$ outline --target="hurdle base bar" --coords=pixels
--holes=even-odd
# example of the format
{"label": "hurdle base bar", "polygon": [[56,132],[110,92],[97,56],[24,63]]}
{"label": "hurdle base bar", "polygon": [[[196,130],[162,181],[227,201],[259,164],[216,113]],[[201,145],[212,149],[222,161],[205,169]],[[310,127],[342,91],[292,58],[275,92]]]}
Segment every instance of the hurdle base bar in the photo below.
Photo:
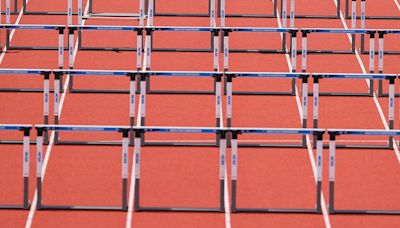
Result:
{"label": "hurdle base bar", "polygon": [[378,215],[400,215],[400,210],[366,210],[340,209],[335,209],[332,211],[330,211],[330,214],[361,214]]}
{"label": "hurdle base bar", "polygon": [[296,209],[298,208],[232,208],[232,212],[237,213],[301,213],[299,214],[304,213],[310,214],[311,213],[315,214],[319,214],[322,212],[317,209],[309,209],[303,208],[305,209],[300,208]]}
{"label": "hurdle base bar", "polygon": [[[337,144],[336,147],[337,148],[355,149],[391,149],[390,145],[389,144],[381,145],[376,145],[358,144]],[[324,144],[323,147],[325,148],[329,148],[329,144]]]}
{"label": "hurdle base bar", "polygon": [[128,210],[124,208],[119,206],[77,206],[59,205],[45,205],[41,204],[39,209],[39,207],[38,206],[38,210],[85,210],[104,211],[126,211]]}
{"label": "hurdle base bar", "polygon": [[27,207],[23,205],[0,205],[0,210],[29,210],[31,205],[29,203],[28,207]]}
{"label": "hurdle base bar", "polygon": [[[321,92],[320,91],[319,96],[334,96],[351,97],[373,97],[373,94],[370,92],[336,92]],[[309,95],[307,96],[313,96],[313,93],[311,92],[307,94]]]}
{"label": "hurdle base bar", "polygon": [[303,145],[302,140],[298,140],[301,142],[298,144],[278,144],[260,143],[238,143],[238,147],[246,148],[255,147],[275,148],[305,148],[304,143]]}
{"label": "hurdle base bar", "polygon": [[139,19],[139,14],[137,13],[118,13],[106,12],[102,13],[98,12],[91,12],[81,18],[83,19],[89,19],[93,17],[108,17],[125,18],[135,18]]}
{"label": "hurdle base bar", "polygon": [[122,144],[122,142],[120,141],[80,141],[70,140],[72,141],[66,140],[62,140],[58,139],[57,142],[54,143],[57,145],[102,145],[117,146],[121,146]]}
{"label": "hurdle base bar", "polygon": [[219,208],[206,208],[178,207],[151,207],[141,206],[137,208],[136,207],[135,212],[143,212],[147,211],[156,212],[209,212],[213,213],[217,212],[221,213],[225,212]]}

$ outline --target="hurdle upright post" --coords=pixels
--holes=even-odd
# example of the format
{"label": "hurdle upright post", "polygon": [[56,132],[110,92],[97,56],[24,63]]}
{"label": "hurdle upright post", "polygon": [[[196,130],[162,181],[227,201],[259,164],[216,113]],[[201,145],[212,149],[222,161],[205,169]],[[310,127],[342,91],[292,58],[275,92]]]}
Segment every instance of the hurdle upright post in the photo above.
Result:
{"label": "hurdle upright post", "polygon": [[[139,74],[133,73],[128,73],[128,75],[130,78],[130,103],[129,108],[130,122],[130,126],[132,129],[135,125],[135,115],[136,97],[136,76],[140,76]],[[130,144],[132,145],[134,144],[134,140],[133,131],[131,131]]]}
{"label": "hurdle upright post", "polygon": [[[291,38],[291,45],[290,43],[291,48],[290,52],[291,58],[291,69],[292,73],[294,73],[296,72],[297,64],[297,30],[290,30]],[[291,91],[292,95],[296,95],[296,80],[294,77],[292,80]]]}
{"label": "hurdle upright post", "polygon": [[122,140],[122,210],[127,212],[128,208],[127,197],[128,180],[128,176],[129,152],[128,153],[129,147],[129,141],[130,143],[129,136],[129,129],[123,129],[122,132],[123,139]]}
{"label": "hurdle upright post", "polygon": [[329,213],[332,214],[334,213],[334,193],[335,187],[334,189],[335,181],[335,177],[336,153],[336,133],[332,132],[329,132],[330,137],[329,146]]}
{"label": "hurdle upright post", "polygon": [[231,162],[232,166],[231,171],[231,184],[232,188],[231,205],[231,211],[236,213],[237,205],[236,201],[237,197],[237,182],[238,164],[237,166],[238,156],[238,131],[231,131],[231,137],[232,135],[231,144],[231,152],[232,150],[231,158]]}
{"label": "hurdle upright post", "polygon": [[317,168],[317,184],[316,203],[316,209],[317,213],[321,213],[322,211],[321,201],[322,193],[323,166],[323,132],[318,132],[317,134],[316,132],[317,144],[316,148],[317,158],[316,164]]}
{"label": "hurdle upright post", "polygon": [[[352,6],[351,23],[351,27],[352,29],[356,29],[356,21],[357,17],[356,10],[356,0],[352,0]],[[352,53],[355,53],[355,48],[356,50],[355,43],[355,34],[352,34]]]}
{"label": "hurdle upright post", "polygon": [[226,12],[225,11],[226,4],[225,1],[227,0],[219,0],[220,7],[219,5],[220,11],[220,25],[221,27],[225,27]]}
{"label": "hurdle upright post", "polygon": [[144,133],[143,131],[136,129],[135,132],[134,152],[134,157],[135,171],[134,176],[135,174],[135,194],[134,192],[135,197],[134,208],[136,212],[140,211],[140,181],[141,161],[141,146]]}
{"label": "hurdle upright post", "polygon": [[[7,25],[11,24],[10,11],[10,0],[6,0],[6,12],[5,10],[6,18],[6,23]],[[6,30],[6,48],[9,49],[10,45],[10,30],[8,27]],[[0,15],[1,17],[1,13]]]}
{"label": "hurdle upright post", "polygon": [[[54,72],[55,79],[54,80],[54,124],[57,125],[59,124],[59,120],[60,102],[60,84],[62,72]],[[59,136],[58,131],[55,131],[55,135],[54,140],[55,144],[58,144],[59,142]]]}
{"label": "hurdle upright post", "polygon": [[216,15],[215,0],[210,0],[210,10],[209,8],[210,14],[210,27],[216,27]]}
{"label": "hurdle upright post", "polygon": [[[49,124],[49,112],[50,94],[50,72],[43,72],[44,78],[44,91],[43,95],[44,109],[43,113],[44,115],[44,124]],[[47,144],[48,144],[49,140],[47,131],[45,131],[44,134],[44,143]]]}
{"label": "hurdle upright post", "polygon": [[232,126],[232,104],[233,94],[232,81],[232,77],[235,75],[229,74],[225,77],[226,82],[227,80],[226,87],[227,92],[226,90],[227,99],[226,103],[227,111],[226,109],[227,126],[228,128]]}
{"label": "hurdle upright post", "polygon": [[[312,75],[313,79],[313,128],[318,128],[319,109],[319,82],[320,76],[318,75]],[[317,143],[317,139],[314,134],[313,147],[314,148],[316,148]]]}
{"label": "hurdle upright post", "polygon": [[[366,13],[365,0],[361,0],[361,17],[360,15],[361,22],[360,27],[361,29],[365,29],[366,27],[366,16],[365,18]],[[364,41],[365,35],[363,34],[361,34],[361,54],[363,54],[366,52],[364,51],[365,39]]]}
{"label": "hurdle upright post", "polygon": [[302,73],[307,72],[307,35],[309,31],[305,30],[302,30],[302,49],[301,53],[302,57]]}
{"label": "hurdle upright post", "polygon": [[[308,110],[308,75],[304,75],[303,77],[302,75],[302,102],[301,100],[302,106],[302,126],[303,128],[307,128]],[[307,135],[303,135],[302,138],[302,144],[305,149],[307,145]]]}
{"label": "hurdle upright post", "polygon": [[[370,43],[369,60],[370,60],[369,63],[370,73],[374,73],[375,71],[375,35],[375,31],[371,31],[370,33],[369,31],[370,39]],[[370,89],[369,87],[370,92],[370,96],[373,96],[374,92],[374,90],[375,84],[373,79],[370,79]],[[362,41],[364,41],[364,38],[362,38]],[[364,34],[361,35],[364,36]]]}
{"label": "hurdle upright post", "polygon": [[23,208],[25,209],[29,209],[29,204],[30,206],[29,199],[29,176],[30,170],[29,172],[30,166],[30,129],[32,128],[24,128],[23,130],[24,134],[23,141],[23,173],[24,181],[23,188]]}
{"label": "hurdle upright post", "polygon": [[[379,74],[382,74],[384,69],[384,38],[385,32],[383,31],[379,31],[378,34],[378,39],[379,37],[378,44],[378,70]],[[383,88],[383,82],[381,81],[379,81],[378,90],[378,94],[379,96],[383,96],[384,95]]]}
{"label": "hurdle upright post", "polygon": [[36,149],[36,166],[37,194],[37,208],[38,210],[42,209],[42,174],[43,154],[43,133],[44,129],[36,127],[37,132]]}
{"label": "hurdle upright post", "polygon": [[219,163],[220,179],[220,192],[219,196],[220,200],[220,212],[224,212],[225,210],[224,196],[225,186],[225,181],[226,175],[225,177],[226,163],[226,153],[227,147],[226,132],[225,130],[221,130],[216,132],[216,134],[220,136],[216,138],[220,138],[219,142],[219,146],[220,154],[219,153],[220,159]]}
{"label": "hurdle upright post", "polygon": [[72,0],[68,0],[67,7],[67,22],[68,26],[72,25],[72,16],[73,12],[72,5]]}
{"label": "hurdle upright post", "polygon": [[[389,129],[392,130],[394,129],[394,115],[395,97],[395,81],[396,77],[390,77],[389,80],[389,91],[388,95],[389,103],[389,111],[388,115],[389,123]],[[393,136],[389,136],[389,149],[393,149]]]}
{"label": "hurdle upright post", "polygon": [[139,5],[139,26],[144,26],[145,10],[145,4],[144,0],[140,0]]}
{"label": "hurdle upright post", "polygon": [[149,0],[148,3],[148,26],[153,26],[154,22],[154,1],[156,0]]}

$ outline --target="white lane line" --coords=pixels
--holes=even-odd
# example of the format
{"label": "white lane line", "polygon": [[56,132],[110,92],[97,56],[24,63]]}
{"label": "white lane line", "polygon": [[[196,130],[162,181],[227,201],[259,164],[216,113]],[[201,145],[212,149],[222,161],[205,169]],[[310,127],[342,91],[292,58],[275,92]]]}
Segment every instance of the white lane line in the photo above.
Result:
{"label": "white lane line", "polygon": [[[377,96],[375,92],[373,94],[373,100],[385,129],[389,131],[388,121],[387,121],[384,113],[380,104]],[[363,74],[367,74],[366,68],[365,67],[362,61],[359,53],[356,47],[355,53],[357,61],[363,73]],[[396,143],[395,138],[393,138],[393,145],[395,154],[399,162],[400,162],[400,154],[399,149]],[[341,11],[340,15],[341,21],[345,29],[348,29],[348,27],[345,20],[343,15]],[[352,43],[352,39],[350,34],[347,34],[350,44]],[[368,79],[366,79],[367,87],[370,88],[370,83]],[[333,0],[335,4],[336,5],[337,5],[337,1]]]}
{"label": "white lane line", "polygon": [[[56,132],[52,131],[49,142],[49,144],[47,147],[45,156],[42,167],[42,183],[43,183],[45,176],[48,163],[50,158],[52,147],[54,144],[55,133]],[[36,211],[37,205],[37,190],[36,188],[34,195],[33,201],[28,215],[26,223],[25,228],[30,228],[32,225],[33,219]],[[68,87],[70,80],[70,78],[68,74],[64,83],[63,87],[63,91],[64,91],[61,96],[59,109],[59,117],[61,118],[62,109],[64,104],[67,93]],[[76,40],[75,45],[74,53],[73,57],[73,61],[75,61],[78,49],[78,40]],[[85,8],[85,14],[88,10],[89,8],[88,1]],[[82,24],[86,23],[84,21]]]}
{"label": "white lane line", "polygon": [[[307,134],[306,140],[307,144],[308,153],[314,177],[315,183],[317,182],[317,175],[315,157],[313,151],[313,149],[310,138]],[[325,226],[327,228],[331,228],[331,224],[327,208],[326,207],[326,203],[325,198],[323,192],[321,192],[321,205]],[[301,122],[302,120],[302,112],[303,114],[302,106],[300,100],[300,95],[299,95],[297,86],[297,84],[295,88],[296,96],[296,102],[300,119]],[[292,67],[291,66],[291,60],[289,54],[286,53],[285,56],[288,66],[289,71],[291,71]],[[279,28],[282,28],[282,25],[279,12],[277,12],[277,20]],[[281,38],[283,38],[282,35],[281,33]],[[287,46],[286,49],[287,51]]]}
{"label": "white lane line", "polygon": [[399,11],[400,11],[400,4],[398,0],[394,0],[395,3]]}

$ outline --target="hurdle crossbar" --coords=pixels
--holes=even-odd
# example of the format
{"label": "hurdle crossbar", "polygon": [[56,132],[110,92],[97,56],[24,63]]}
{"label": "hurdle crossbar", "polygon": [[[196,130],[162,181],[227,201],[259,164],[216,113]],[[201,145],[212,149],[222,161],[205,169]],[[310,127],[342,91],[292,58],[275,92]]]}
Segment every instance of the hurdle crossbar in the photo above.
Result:
{"label": "hurdle crossbar", "polygon": [[[139,51],[137,47],[92,47],[84,46],[83,37],[82,33],[85,31],[132,31],[137,33],[137,44],[142,44],[142,42],[139,43],[139,38],[142,39],[143,29],[142,27],[138,26],[118,26],[98,25],[81,25],[77,26],[70,26],[69,29],[69,35],[74,34],[75,29],[76,30],[78,31],[78,50],[104,51]],[[140,47],[140,51],[141,49],[143,47]]]}
{"label": "hurdle crossbar", "polygon": [[[303,113],[302,116],[302,127],[307,129],[307,125],[308,95],[308,82],[309,74],[303,73],[291,73],[269,72],[225,72],[226,86],[225,84],[227,98],[226,109],[227,127],[232,127],[232,123],[233,95],[294,95],[295,91],[296,83],[296,79],[301,79],[302,85],[302,98],[301,100]],[[291,79],[292,83],[292,91],[288,92],[277,92],[279,91],[267,92],[241,91],[242,92],[233,91],[233,78],[270,78]],[[306,137],[304,136],[301,144],[272,144],[260,143],[244,144],[245,146],[262,147],[306,147]]]}
{"label": "hurdle crossbar", "polygon": [[[140,76],[139,72],[131,71],[122,71],[100,70],[54,70],[55,80],[55,85],[63,74],[70,75],[70,90],[72,90],[76,93],[125,93],[125,92],[129,93],[129,119],[131,127],[135,125],[136,95],[136,78]],[[72,76],[97,76],[120,77],[128,77],[130,81],[129,82],[129,90],[111,90],[103,89],[105,90],[93,89],[79,89],[73,88],[72,81]],[[58,132],[56,132],[55,137],[55,144],[80,145],[121,145],[121,142],[109,141],[87,141],[65,140],[61,140],[59,136]],[[55,87],[54,110],[54,122],[57,126],[59,123],[59,117],[60,95],[60,91],[59,87]]]}
{"label": "hurdle crossbar", "polygon": [[337,159],[336,156],[336,150],[338,147],[336,141],[337,136],[344,135],[374,136],[387,136],[392,138],[396,136],[400,136],[400,130],[389,130],[353,129],[327,129],[330,137],[329,146],[329,214],[370,214],[393,215],[400,215],[400,210],[392,210],[370,209],[335,209],[335,181],[336,177],[335,175]]}
{"label": "hurdle crossbar", "polygon": [[[131,128],[128,126],[100,126],[78,125],[36,125],[37,135],[37,152],[36,156],[37,174],[37,209],[40,210],[104,210],[123,211],[127,211],[128,207],[127,200],[128,167],[129,155],[128,151],[129,147],[129,132]],[[120,144],[122,144],[122,159],[121,163],[122,169],[122,202],[121,206],[87,206],[65,205],[48,205],[43,203],[43,197],[42,192],[43,188],[42,184],[42,180],[43,172],[42,174],[43,156],[43,133],[50,130],[56,131],[83,132],[122,132],[122,139]]]}
{"label": "hurdle crossbar", "polygon": [[[361,14],[360,16],[356,16],[357,19],[363,19],[388,20],[400,20],[400,16],[396,16],[380,15],[367,15],[366,10],[366,4],[367,0],[361,0]],[[345,9],[345,15],[346,19],[350,19],[352,16],[352,14],[350,14],[350,0],[346,0]],[[356,0],[351,0],[351,11],[354,12],[355,12],[356,4]]]}
{"label": "hurdle crossbar", "polygon": [[0,124],[0,131],[19,131],[23,132],[23,136],[22,163],[23,189],[22,204],[14,205],[10,205],[0,204],[0,209],[23,209],[27,210],[30,208],[29,195],[29,183],[30,149],[30,131],[33,125],[21,124]]}
{"label": "hurdle crossbar", "polygon": [[[349,74],[339,73],[335,74],[331,73],[322,73],[320,74],[312,74],[314,82],[313,87],[313,127],[316,128],[318,127],[319,111],[319,96],[325,94],[320,92],[319,85],[319,81],[324,78],[347,79],[362,79],[371,80],[370,88],[374,88],[373,87],[373,81],[378,80],[389,80],[389,109],[388,114],[389,124],[389,129],[394,129],[394,116],[395,80],[397,76],[393,74],[365,74],[347,73]],[[358,144],[360,145],[353,144],[349,145],[345,144],[340,145],[336,145],[337,147],[348,148],[393,148],[393,139],[389,136],[388,144],[382,145],[375,145],[373,146],[365,144]],[[345,96],[369,96],[373,95],[373,89],[367,93],[347,93],[343,92],[333,93],[324,93],[328,95]]]}
{"label": "hurdle crossbar", "polygon": [[[150,43],[151,51],[166,52],[213,52],[215,44],[219,44],[215,42],[215,37],[219,38],[218,37],[219,32],[220,28],[214,27],[190,27],[178,26],[174,27],[168,26],[148,26],[145,28],[146,32],[146,38],[151,38],[146,41]],[[210,48],[166,48],[154,47],[152,37],[154,32],[158,32],[156,31],[165,32],[209,32],[210,34]]]}
{"label": "hurdle crossbar", "polygon": [[271,13],[269,14],[249,14],[231,13],[227,12],[226,9],[227,1],[230,1],[228,0],[218,0],[218,16],[222,19],[220,20],[224,22],[220,25],[223,26],[225,26],[225,17],[242,18],[273,18],[277,17],[277,8],[278,0],[273,0],[273,9]]}
{"label": "hurdle crossbar", "polygon": [[[212,94],[215,96],[215,105],[216,109],[215,111],[216,127],[222,127],[222,123],[223,121],[221,117],[222,115],[222,78],[223,74],[218,72],[213,72],[212,74],[209,72],[204,72],[196,75],[199,77],[205,77],[214,78],[215,86],[215,93]],[[140,118],[140,124],[137,126],[145,126],[146,114],[146,96],[149,89],[147,85],[148,80],[147,78],[151,77],[151,73],[146,71],[141,72],[140,81],[139,109],[138,118]],[[205,142],[175,142],[153,141],[146,141],[143,132],[142,139],[142,144],[150,146],[208,146],[218,146],[219,140],[218,136],[215,143]],[[171,73],[169,73],[165,72],[163,73],[158,73],[158,76],[165,76],[170,77]],[[193,73],[181,73],[181,76],[189,76],[193,75]]]}
{"label": "hurdle crossbar", "polygon": [[[146,127],[134,127],[135,135],[134,151],[135,171],[135,201],[134,203],[135,207],[135,211],[154,211],[158,212],[162,211],[175,212],[225,212],[224,199],[224,187],[226,163],[226,150],[227,146],[226,141],[226,133],[227,129],[223,128],[212,128],[190,127],[153,127],[150,126]],[[144,206],[140,205],[140,185],[141,159],[142,135],[146,132],[169,133],[190,133],[199,134],[203,133],[208,134],[217,134],[220,141],[219,146],[219,196],[218,207],[213,208],[195,207],[172,207]]]}
{"label": "hurdle crossbar", "polygon": [[[296,40],[296,35],[299,29],[293,28],[259,28],[253,27],[255,28],[247,27],[224,27],[220,29],[222,29],[223,35],[222,49],[224,52],[224,56],[226,59],[228,54],[233,52],[240,53],[244,53],[248,52],[255,53],[287,53],[286,48],[286,34],[290,32],[291,38],[290,49],[290,53],[293,51],[292,48],[296,49],[296,45],[292,46],[294,41]],[[282,44],[279,49],[237,49],[229,48],[230,45],[229,40],[229,34],[233,32],[246,32],[269,33],[278,33],[283,35]]]}
{"label": "hurdle crossbar", "polygon": [[[322,213],[321,207],[322,177],[323,147],[323,135],[325,131],[324,129],[301,129],[273,128],[228,128],[232,136],[231,144],[232,150],[232,156],[231,160],[232,166],[231,173],[232,178],[231,180],[232,190],[231,201],[232,199],[231,208],[232,212],[263,213]],[[245,208],[237,206],[237,190],[238,168],[238,149],[239,145],[238,140],[238,134],[265,134],[280,135],[284,134],[297,135],[317,135],[317,147],[316,151],[317,157],[316,162],[317,166],[316,191],[316,204],[315,208],[309,209],[311,208]]]}
{"label": "hurdle crossbar", "polygon": [[[289,15],[294,18],[316,19],[340,19],[340,12],[341,4],[341,0],[337,0],[337,4],[335,10],[335,14],[327,15],[315,15],[299,14],[295,14],[295,0],[290,0],[290,4],[291,5],[290,9],[290,13]],[[288,13],[284,12],[285,9],[286,11],[287,5],[287,1],[289,1],[289,0],[281,0],[281,7],[280,14],[281,12],[281,17],[284,18],[284,15]]]}

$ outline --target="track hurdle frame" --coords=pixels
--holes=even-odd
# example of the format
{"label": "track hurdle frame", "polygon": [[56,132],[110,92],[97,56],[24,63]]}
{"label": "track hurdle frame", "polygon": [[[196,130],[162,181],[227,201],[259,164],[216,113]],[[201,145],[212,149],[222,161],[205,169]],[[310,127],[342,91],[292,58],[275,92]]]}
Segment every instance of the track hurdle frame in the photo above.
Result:
{"label": "track hurdle frame", "polygon": [[30,164],[30,131],[32,127],[32,125],[17,124],[0,124],[0,131],[19,131],[23,132],[23,136],[22,163],[23,189],[23,197],[22,204],[16,205],[5,205],[1,204],[0,206],[0,210],[3,209],[22,209],[27,210],[30,208],[29,195],[29,178],[30,172],[29,168]]}
{"label": "track hurdle frame", "polygon": [[[211,77],[215,78],[215,105],[216,109],[215,111],[216,127],[222,127],[223,123],[221,116],[222,110],[222,82],[223,72],[204,72],[196,75],[202,77]],[[138,118],[140,118],[140,126],[144,127],[146,118],[146,96],[149,89],[148,85],[149,79],[147,78],[151,77],[151,71],[142,71],[140,78],[140,86],[139,109]],[[218,146],[219,138],[217,138],[215,143],[201,142],[171,142],[153,141],[149,142],[145,140],[145,135],[143,132],[142,137],[142,145],[149,146],[203,146],[207,147],[214,146]],[[158,76],[170,77],[172,75],[169,73],[158,73]],[[185,73],[181,73],[182,77],[188,76],[192,76],[192,73],[187,74]]]}
{"label": "track hurdle frame", "polygon": [[392,215],[400,215],[400,210],[386,210],[360,209],[335,209],[335,172],[337,160],[336,157],[336,149],[338,148],[336,144],[336,137],[342,135],[350,135],[373,136],[387,136],[391,138],[396,136],[400,136],[400,130],[375,130],[367,129],[363,130],[359,129],[328,129],[328,133],[330,137],[329,146],[329,187],[330,191],[329,196],[329,214],[369,214]]}
{"label": "track hurdle frame", "polygon": [[[277,54],[284,53],[282,54],[288,53],[286,50],[286,32],[291,34],[290,38],[291,42],[290,44],[291,48],[290,49],[290,53],[296,48],[295,41],[297,39],[297,35],[298,29],[296,28],[259,28],[253,27],[255,28],[247,27],[223,27],[221,28],[223,35],[222,49],[224,52],[224,58],[226,54],[231,53],[249,53],[247,52],[254,53],[279,53]],[[282,41],[282,45],[280,49],[230,49],[229,36],[230,32],[247,32],[270,33],[280,33],[283,37]]]}
{"label": "track hurdle frame", "polygon": [[[131,128],[135,125],[136,99],[136,80],[140,76],[139,72],[131,71],[117,71],[103,70],[99,71],[95,70],[54,70],[55,80],[55,86],[58,80],[65,74],[69,75],[70,77],[75,76],[96,76],[123,77],[129,77],[130,81],[129,90],[109,90],[87,89],[77,89],[73,88],[74,93],[129,93],[129,120]],[[60,140],[58,132],[55,132],[55,143],[63,145],[121,145],[120,142],[90,141],[63,140]],[[56,126],[59,125],[59,113],[60,91],[59,87],[55,87],[54,112],[54,122]],[[71,78],[70,90],[72,86],[73,87]]]}
{"label": "track hurdle frame", "polygon": [[[361,16],[357,16],[357,19],[366,19],[370,19],[393,20],[400,20],[400,16],[394,16],[376,15],[369,15],[371,16],[366,15],[366,0],[361,0]],[[350,0],[346,0],[345,5],[345,15],[346,19],[350,19],[351,17],[349,10],[350,10]],[[352,12],[355,12],[356,2],[356,0],[351,0],[351,4]]]}
{"label": "track hurdle frame", "polygon": [[[221,20],[224,20],[226,16],[227,17],[246,18],[273,18],[277,17],[277,8],[278,0],[273,0],[273,12],[270,14],[236,14],[226,13],[226,5],[228,4],[225,2],[229,0],[218,0],[218,16],[221,17]],[[224,26],[224,22],[223,24],[220,26]]]}
{"label": "track hurdle frame", "polygon": [[[32,11],[28,10],[27,4],[27,0],[23,0],[23,14],[26,15],[69,15],[70,13],[74,15],[77,15],[77,13],[73,12],[72,11],[68,12],[70,9],[65,10],[67,11]],[[72,5],[72,1],[74,0],[68,0],[68,5]],[[78,0],[81,1],[83,0]]]}
{"label": "track hurdle frame", "polygon": [[[231,208],[232,212],[260,213],[318,213],[318,214],[322,213],[321,204],[322,182],[322,174],[323,152],[323,135],[325,131],[324,129],[302,129],[274,128],[265,129],[261,128],[229,128],[229,130],[232,135],[231,145],[232,149],[232,156],[231,161],[232,165],[231,174],[232,177],[231,182],[232,190],[231,201],[232,199]],[[245,208],[237,206],[237,190],[238,168],[238,149],[239,145],[238,140],[238,134],[296,134],[305,136],[311,134],[316,135],[317,141],[317,162],[316,160],[317,167],[316,190],[316,207],[312,209],[306,208]]]}
{"label": "track hurdle frame", "polygon": [[[89,7],[88,8],[88,16],[84,18],[87,19],[88,19],[91,17],[132,17],[137,18],[135,17],[140,17],[141,13],[141,11],[140,9],[138,13],[130,13],[112,12],[102,12],[104,13],[99,12],[95,12],[93,9],[93,4],[94,6],[93,0],[88,0]],[[144,9],[145,5],[147,6],[147,4],[148,0],[140,0],[139,3],[139,8]]]}
{"label": "track hurdle frame", "polygon": [[341,0],[337,0],[336,13],[333,15],[299,15],[295,14],[295,10],[294,8],[295,4],[295,0],[281,0],[281,7],[280,14],[281,12],[281,16],[283,19],[286,13],[282,11],[287,8],[287,1],[290,1],[291,6],[290,13],[291,17],[296,18],[315,19],[340,19],[340,12],[341,4]]}
{"label": "track hurdle frame", "polygon": [[[129,132],[131,128],[128,126],[107,126],[73,125],[36,125],[37,135],[37,151],[36,155],[37,171],[37,209],[40,210],[100,210],[123,211],[127,211],[128,209],[127,196],[128,190],[128,165],[129,155],[128,151],[129,147]],[[66,131],[105,132],[118,132],[122,133],[122,140],[120,144],[122,144],[122,190],[122,202],[121,206],[87,206],[65,205],[49,205],[43,204],[42,185],[42,179],[43,149],[43,135],[44,131],[50,131],[48,130],[59,131]]]}
{"label": "track hurdle frame", "polygon": [[[13,2],[14,4],[14,8],[15,9],[11,10],[12,5],[11,7],[11,0],[6,0],[6,7],[5,11],[2,11],[1,9],[1,5],[0,8],[1,14],[10,15],[18,15],[19,12],[18,7],[18,0],[14,0]],[[2,1],[0,0],[0,4]]]}
{"label": "track hurdle frame", "polygon": [[[135,170],[135,211],[147,211],[160,212],[164,211],[173,212],[225,212],[224,197],[224,189],[226,162],[226,152],[227,146],[226,137],[227,129],[223,128],[212,128],[190,127],[153,127],[150,126],[146,127],[136,127],[133,129],[135,132],[135,148],[134,152]],[[142,142],[142,137],[145,132],[172,133],[201,133],[216,134],[220,141],[219,143],[219,203],[218,201],[219,206],[215,208],[191,207],[158,207],[140,206],[140,181],[141,155],[141,147],[144,146]]]}
{"label": "track hurdle frame", "polygon": [[[217,44],[214,38],[219,36],[219,33],[220,29],[216,27],[194,27],[174,26],[176,27],[168,26],[146,26],[145,28],[146,32],[146,36],[147,42],[151,44],[150,45],[151,51],[160,52],[213,52],[215,47],[213,47]],[[209,32],[210,34],[210,48],[164,48],[154,47],[153,42],[153,33],[157,31],[162,31],[167,32],[165,31],[174,32]]]}
{"label": "track hurdle frame", "polygon": [[[232,127],[232,119],[233,99],[233,95],[295,95],[296,79],[301,79],[302,83],[302,96],[301,100],[303,113],[302,114],[302,127],[307,129],[308,109],[308,79],[310,75],[305,73],[285,73],[251,72],[225,72],[226,86],[225,84],[227,98],[226,115],[228,128]],[[232,88],[233,88],[233,78],[245,78],[243,77],[262,78],[284,78],[291,79],[292,85],[292,91],[288,92],[253,92],[249,91],[241,92],[234,92]],[[241,144],[238,146],[255,147],[306,147],[306,137],[304,136],[301,144],[264,144],[259,143],[245,144]]]}
{"label": "track hurdle frame", "polygon": [[[165,12],[157,12],[156,4],[157,0],[148,0],[150,1],[148,2],[153,1],[154,15],[157,16],[179,17],[211,17],[213,12],[215,16],[215,0],[208,0],[208,12],[206,13],[179,13],[173,12],[169,13]],[[213,6],[214,4],[214,8]]]}
{"label": "track hurdle frame", "polygon": [[[314,82],[313,87],[313,127],[316,128],[318,127],[319,97],[320,94],[319,89],[319,83],[320,79],[325,78],[348,79],[364,79],[373,81],[376,80],[389,80],[389,90],[390,92],[388,97],[389,101],[389,108],[388,112],[389,122],[389,129],[394,129],[394,123],[395,85],[395,81],[398,75],[390,74],[356,74],[354,73],[350,74],[336,73],[338,74],[330,73],[321,73],[317,74],[312,74]],[[344,148],[380,148],[385,149],[383,148],[393,149],[393,138],[389,137],[388,145],[379,145],[373,146],[364,144],[356,145],[349,145],[345,144],[341,145],[336,145],[337,147]],[[339,96],[371,96],[370,92],[374,93],[372,89],[369,93],[364,94],[362,93],[357,94],[351,93],[337,93],[333,95]],[[331,92],[327,95],[332,95]]]}

